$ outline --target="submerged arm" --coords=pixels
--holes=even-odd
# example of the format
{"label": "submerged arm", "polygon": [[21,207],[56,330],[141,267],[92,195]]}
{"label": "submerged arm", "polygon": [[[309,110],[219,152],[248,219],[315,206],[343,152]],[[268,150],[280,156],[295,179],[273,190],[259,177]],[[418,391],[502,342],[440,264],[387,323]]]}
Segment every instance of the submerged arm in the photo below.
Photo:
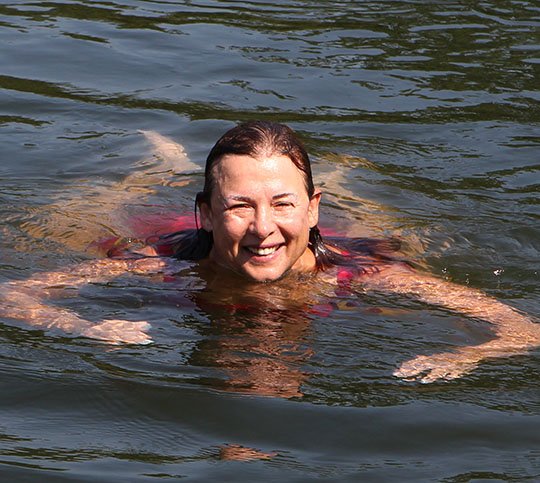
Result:
{"label": "submerged arm", "polygon": [[429,356],[419,356],[402,364],[394,373],[397,377],[416,378],[423,382],[431,382],[438,379],[454,379],[474,369],[483,359],[520,354],[540,345],[540,324],[534,322],[531,318],[485,294],[481,291],[442,280],[432,276],[416,272],[411,269],[400,266],[395,266],[379,272],[367,281],[367,287],[387,291],[414,296],[418,300],[452,310],[472,318],[480,319],[489,323],[494,327],[495,339],[475,346],[468,346],[457,349],[453,352],[442,353]]}
{"label": "submerged arm", "polygon": [[144,332],[150,327],[147,322],[132,322],[118,319],[106,320],[96,324],[82,318],[70,310],[45,304],[44,300],[52,296],[53,289],[67,286],[78,289],[86,284],[108,281],[127,272],[142,274],[156,272],[162,269],[167,263],[159,259],[123,260],[104,259],[84,263],[64,271],[49,272],[36,275],[33,279],[2,284],[1,291],[0,316],[20,320],[35,327],[46,329],[59,329],[70,334],[103,340],[114,343],[149,343],[152,339]]}

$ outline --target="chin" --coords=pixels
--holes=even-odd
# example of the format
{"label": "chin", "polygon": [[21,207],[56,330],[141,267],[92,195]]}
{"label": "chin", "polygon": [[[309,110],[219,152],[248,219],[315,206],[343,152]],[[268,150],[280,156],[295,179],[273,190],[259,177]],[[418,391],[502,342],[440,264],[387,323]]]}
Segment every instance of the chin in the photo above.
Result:
{"label": "chin", "polygon": [[284,274],[276,276],[266,275],[261,275],[243,274],[245,278],[246,278],[251,281],[259,283],[270,283],[276,281],[280,279],[284,276]]}
{"label": "chin", "polygon": [[260,271],[243,271],[242,274],[244,277],[252,281],[262,283],[268,283],[273,282],[279,280],[284,277],[288,270],[262,270]]}

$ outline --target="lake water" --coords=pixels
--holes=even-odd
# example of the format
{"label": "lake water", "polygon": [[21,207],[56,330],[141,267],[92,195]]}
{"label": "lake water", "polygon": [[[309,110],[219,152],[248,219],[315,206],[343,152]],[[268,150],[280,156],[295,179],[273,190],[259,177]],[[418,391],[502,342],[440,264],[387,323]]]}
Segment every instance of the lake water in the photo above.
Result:
{"label": "lake water", "polygon": [[[540,312],[538,276],[540,253],[540,94],[540,5],[533,1],[490,0],[479,2],[362,1],[88,0],[3,0],[0,4],[0,281],[28,279],[38,272],[64,268],[92,258],[88,243],[105,235],[129,236],[130,216],[189,212],[202,180],[201,173],[175,174],[164,168],[140,130],[152,130],[183,144],[191,160],[201,166],[214,140],[238,121],[262,118],[290,124],[304,139],[324,191],[322,225],[342,233],[380,237],[401,236],[405,256],[424,270],[478,288],[536,317]],[[241,312],[208,306],[204,299],[238,300],[223,288],[205,290],[194,269],[187,267],[180,282],[132,276],[59,294],[56,303],[96,320],[110,317],[150,321],[153,345],[113,347],[5,321],[0,325],[0,480],[6,482],[299,481],[434,482],[540,481],[540,352],[489,361],[459,380],[429,384],[401,381],[391,373],[402,361],[457,345],[478,343],[489,334],[476,322],[407,300],[347,294],[335,301],[323,286],[309,296],[338,305],[330,315],[303,309],[314,300],[292,300],[287,291],[249,294],[261,310]]]}

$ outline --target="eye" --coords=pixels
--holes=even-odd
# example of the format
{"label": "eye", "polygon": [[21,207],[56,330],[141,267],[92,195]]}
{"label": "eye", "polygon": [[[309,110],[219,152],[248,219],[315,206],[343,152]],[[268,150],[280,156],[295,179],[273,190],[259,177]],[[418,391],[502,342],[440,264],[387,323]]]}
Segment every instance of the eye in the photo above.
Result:
{"label": "eye", "polygon": [[278,209],[284,209],[288,208],[293,207],[293,202],[281,201],[274,204],[274,207]]}
{"label": "eye", "polygon": [[249,204],[245,203],[238,203],[233,205],[232,205],[227,209],[232,210],[241,210],[250,209],[251,207]]}

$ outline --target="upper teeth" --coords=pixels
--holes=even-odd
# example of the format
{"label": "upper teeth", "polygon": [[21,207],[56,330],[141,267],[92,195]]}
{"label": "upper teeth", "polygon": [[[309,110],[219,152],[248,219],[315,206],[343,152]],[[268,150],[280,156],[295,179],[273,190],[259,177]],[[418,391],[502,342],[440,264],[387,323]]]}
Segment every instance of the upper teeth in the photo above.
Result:
{"label": "upper teeth", "polygon": [[263,248],[247,247],[248,250],[253,253],[257,255],[262,256],[269,255],[275,252],[278,248],[279,247],[275,246],[273,247]]}

